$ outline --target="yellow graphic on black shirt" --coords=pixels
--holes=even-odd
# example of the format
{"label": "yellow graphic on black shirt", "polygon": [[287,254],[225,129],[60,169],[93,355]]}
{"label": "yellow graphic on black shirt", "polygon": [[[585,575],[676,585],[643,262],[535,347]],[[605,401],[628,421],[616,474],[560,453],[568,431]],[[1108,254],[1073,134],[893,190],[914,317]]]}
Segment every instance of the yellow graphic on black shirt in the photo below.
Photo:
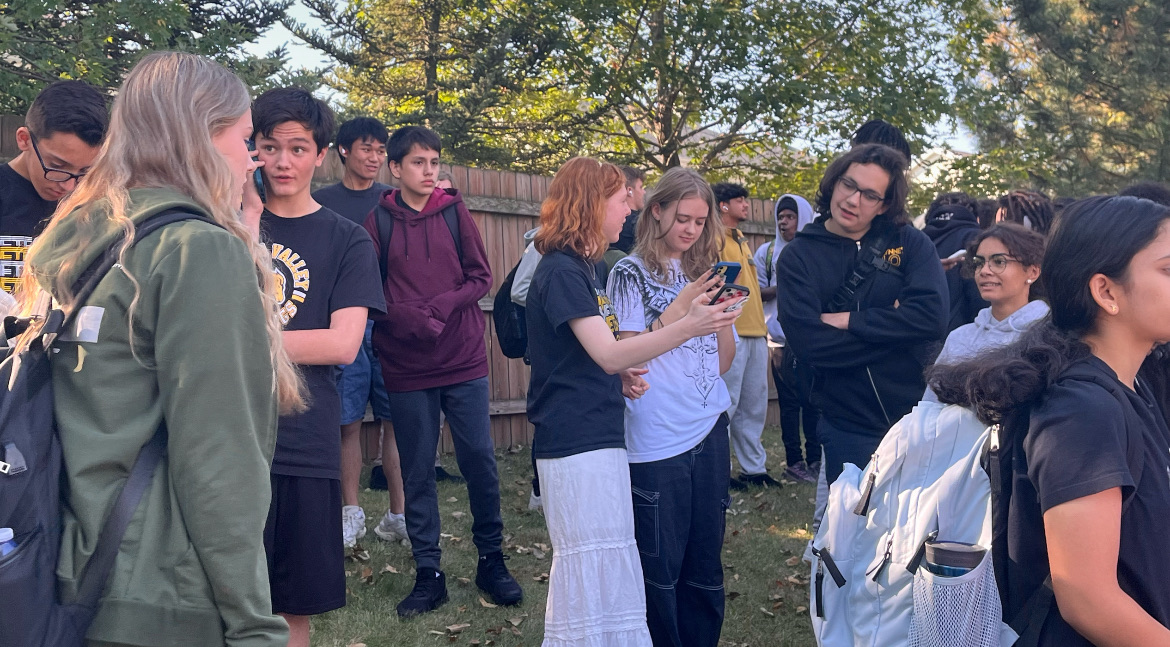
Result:
{"label": "yellow graphic on black shirt", "polygon": [[299,255],[289,248],[277,243],[273,243],[271,253],[274,260],[278,261],[274,269],[274,295],[277,301],[282,325],[286,325],[297,314],[298,304],[303,304],[310,286],[310,274],[305,262]]}
{"label": "yellow graphic on black shirt", "polygon": [[884,254],[885,261],[894,267],[899,267],[902,261],[903,247],[899,246],[900,247],[887,249]]}
{"label": "yellow graphic on black shirt", "polygon": [[607,294],[602,290],[595,288],[595,294],[600,315],[603,317],[614,336],[616,340],[619,335],[619,322],[611,301]]}
{"label": "yellow graphic on black shirt", "polygon": [[33,241],[33,237],[21,236],[5,236],[0,238],[0,289],[12,294],[18,286],[23,272],[25,251]]}

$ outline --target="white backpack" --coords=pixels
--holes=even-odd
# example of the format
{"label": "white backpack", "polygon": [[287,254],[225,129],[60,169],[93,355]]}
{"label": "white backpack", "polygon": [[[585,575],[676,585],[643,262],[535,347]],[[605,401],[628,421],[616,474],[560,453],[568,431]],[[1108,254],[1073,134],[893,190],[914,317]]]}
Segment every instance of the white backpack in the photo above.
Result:
{"label": "white backpack", "polygon": [[[821,647],[854,647],[963,645],[967,647],[999,647],[1013,644],[1017,636],[1002,621],[1000,601],[991,563],[991,500],[989,479],[979,462],[989,431],[968,409],[923,401],[889,430],[864,472],[850,463],[831,487],[825,516],[813,543],[814,553],[809,605],[815,635]],[[973,543],[988,548],[982,563],[968,574],[943,578],[919,567],[927,540]]]}

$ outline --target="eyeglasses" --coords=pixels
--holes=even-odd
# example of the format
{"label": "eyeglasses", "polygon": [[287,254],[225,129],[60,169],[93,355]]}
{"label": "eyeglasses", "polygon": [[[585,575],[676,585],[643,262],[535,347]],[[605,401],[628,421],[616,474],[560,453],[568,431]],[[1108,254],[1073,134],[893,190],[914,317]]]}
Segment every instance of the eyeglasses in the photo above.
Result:
{"label": "eyeglasses", "polygon": [[859,193],[862,204],[869,207],[875,207],[884,202],[884,197],[873,190],[863,189],[852,179],[846,176],[841,176],[836,183],[845,190],[846,194],[843,198],[851,197],[855,193]]}
{"label": "eyeglasses", "polygon": [[86,172],[78,173],[72,173],[64,170],[47,167],[37,145],[36,136],[29,130],[30,140],[35,154],[40,164],[43,171],[44,178],[49,181],[57,183],[64,183],[75,179],[79,181],[86,175]]}
{"label": "eyeglasses", "polygon": [[986,263],[990,270],[995,274],[1002,274],[1011,262],[1024,263],[1007,255],[1001,253],[999,254],[993,254],[985,259],[979,256],[972,257],[967,263],[972,273],[978,273]]}

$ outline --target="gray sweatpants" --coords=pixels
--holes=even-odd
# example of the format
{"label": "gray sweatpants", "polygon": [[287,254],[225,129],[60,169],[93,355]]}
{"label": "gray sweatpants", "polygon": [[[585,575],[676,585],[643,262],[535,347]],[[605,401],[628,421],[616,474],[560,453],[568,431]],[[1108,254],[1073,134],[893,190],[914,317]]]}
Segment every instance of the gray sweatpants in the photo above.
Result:
{"label": "gray sweatpants", "polygon": [[730,419],[730,434],[731,446],[740,464],[743,473],[751,475],[763,474],[766,470],[765,465],[766,455],[761,439],[767,411],[768,399],[768,389],[769,355],[766,337],[740,337],[736,344],[736,355],[730,369],[722,376],[731,394],[731,405],[727,412]]}

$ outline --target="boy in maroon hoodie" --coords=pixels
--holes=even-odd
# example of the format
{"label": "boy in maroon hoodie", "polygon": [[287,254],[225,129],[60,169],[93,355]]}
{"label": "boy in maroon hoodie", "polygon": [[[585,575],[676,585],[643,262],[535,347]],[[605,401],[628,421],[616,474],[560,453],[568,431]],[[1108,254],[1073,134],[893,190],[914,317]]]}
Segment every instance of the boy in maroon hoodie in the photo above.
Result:
{"label": "boy in maroon hoodie", "polygon": [[488,363],[484,338],[485,320],[477,302],[487,294],[493,281],[481,236],[456,189],[436,189],[441,143],[435,132],[411,125],[393,132],[387,144],[388,165],[401,188],[386,191],[364,225],[375,241],[384,273],[384,293],[388,304],[386,316],[375,319],[372,343],[381,362],[400,459],[406,503],[406,524],[418,570],[412,593],[396,607],[401,618],[431,611],[448,600],[444,575],[440,568],[440,517],[433,464],[438,441],[440,409],[450,423],[459,469],[467,481],[474,539],[479,555],[476,584],[498,604],[519,604],[524,594],[504,564],[498,476],[489,424]]}

